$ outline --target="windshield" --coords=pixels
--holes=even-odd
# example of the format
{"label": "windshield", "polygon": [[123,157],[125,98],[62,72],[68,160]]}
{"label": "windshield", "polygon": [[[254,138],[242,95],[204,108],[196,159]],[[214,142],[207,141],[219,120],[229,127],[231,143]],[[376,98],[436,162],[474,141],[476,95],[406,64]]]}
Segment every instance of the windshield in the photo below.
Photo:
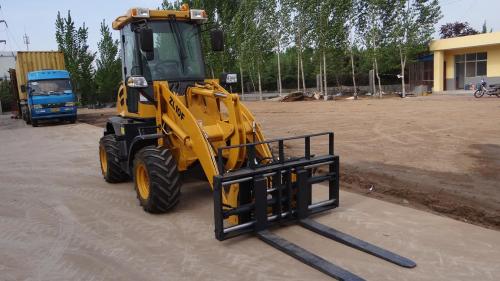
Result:
{"label": "windshield", "polygon": [[[204,80],[204,65],[199,36],[199,27],[191,23],[176,21],[171,21],[164,21],[150,22],[149,25],[153,30],[154,50],[154,54],[150,54],[150,60],[147,59],[147,54],[140,50],[140,64],[132,62],[131,75],[143,75],[149,81],[167,80],[168,81],[193,80]],[[142,71],[142,73],[136,73]]]}
{"label": "windshield", "polygon": [[66,79],[59,79],[57,80],[42,80],[29,82],[28,86],[29,86],[31,96],[32,95],[41,95],[60,94],[66,91],[72,91],[70,80]]}

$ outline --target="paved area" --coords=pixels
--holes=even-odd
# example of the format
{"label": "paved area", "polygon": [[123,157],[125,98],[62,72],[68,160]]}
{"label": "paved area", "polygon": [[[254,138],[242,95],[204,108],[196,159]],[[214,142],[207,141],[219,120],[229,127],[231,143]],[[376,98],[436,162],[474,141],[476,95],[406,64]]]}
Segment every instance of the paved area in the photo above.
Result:
{"label": "paved area", "polygon": [[[86,124],[35,127],[26,127],[22,121],[0,116],[0,226],[0,280],[267,280],[332,280],[321,273],[293,259],[250,236],[244,236],[223,242],[214,240],[211,194],[206,183],[190,184],[183,187],[181,201],[173,213],[162,215],[145,214],[138,205],[131,183],[113,185],[103,182],[99,171],[97,145],[102,129]],[[404,269],[326,239],[297,226],[276,230],[278,234],[369,280],[498,280],[500,273],[500,232],[347,192],[341,192],[341,207],[317,218],[321,222],[391,250],[415,260],[418,265],[416,269]]]}

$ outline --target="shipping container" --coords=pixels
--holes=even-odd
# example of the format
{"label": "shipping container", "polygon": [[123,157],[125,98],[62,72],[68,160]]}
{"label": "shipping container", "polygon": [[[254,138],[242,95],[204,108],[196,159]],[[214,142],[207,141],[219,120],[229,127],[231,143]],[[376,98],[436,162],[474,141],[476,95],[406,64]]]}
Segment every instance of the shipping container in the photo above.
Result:
{"label": "shipping container", "polygon": [[24,52],[20,51],[22,52],[17,52],[16,65],[16,72],[17,84],[19,96],[19,100],[26,100],[27,98],[26,93],[21,91],[21,85],[26,85],[27,75],[28,72],[51,69],[52,70],[65,70],[64,53],[57,51],[28,51]]}

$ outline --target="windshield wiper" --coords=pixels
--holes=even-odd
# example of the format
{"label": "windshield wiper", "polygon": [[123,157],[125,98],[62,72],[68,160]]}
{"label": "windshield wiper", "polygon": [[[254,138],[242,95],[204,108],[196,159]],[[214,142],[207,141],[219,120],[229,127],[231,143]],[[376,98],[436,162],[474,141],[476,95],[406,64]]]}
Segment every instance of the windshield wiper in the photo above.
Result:
{"label": "windshield wiper", "polygon": [[183,42],[180,33],[178,26],[178,22],[176,21],[175,17],[172,17],[169,21],[170,28],[175,35],[174,40],[178,49],[179,54],[181,62],[182,72],[185,73],[185,60],[187,56],[186,55]]}

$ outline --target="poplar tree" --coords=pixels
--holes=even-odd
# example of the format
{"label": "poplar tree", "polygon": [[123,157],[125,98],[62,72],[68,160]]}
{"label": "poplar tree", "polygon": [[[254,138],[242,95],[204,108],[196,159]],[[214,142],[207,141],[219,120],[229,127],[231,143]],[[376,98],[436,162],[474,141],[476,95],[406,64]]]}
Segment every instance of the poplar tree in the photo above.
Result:
{"label": "poplar tree", "polygon": [[414,57],[417,53],[425,50],[428,43],[430,41],[435,30],[435,26],[441,17],[442,17],[438,0],[399,0],[396,4],[394,23],[391,28],[390,36],[397,47],[400,58],[401,73],[400,73],[402,88],[402,97],[406,97],[405,80],[405,69],[409,56]]}
{"label": "poplar tree", "polygon": [[88,29],[85,25],[85,23],[80,27],[76,28],[70,12],[69,10],[66,18],[60,16],[62,15],[58,12],[55,24],[56,26],[56,41],[58,45],[58,49],[64,53],[66,68],[70,73],[72,82],[76,93],[80,95],[83,103],[95,103],[97,99],[94,89],[94,80],[93,82],[94,73],[93,62],[96,54],[91,52],[87,43],[88,37]]}
{"label": "poplar tree", "polygon": [[109,27],[103,19],[100,26],[101,39],[98,43],[99,56],[96,60],[97,69],[95,75],[95,81],[97,89],[98,99],[99,101],[106,102],[113,100],[116,94],[122,78],[121,71],[121,61],[118,57],[119,44],[119,40],[113,40]]}

